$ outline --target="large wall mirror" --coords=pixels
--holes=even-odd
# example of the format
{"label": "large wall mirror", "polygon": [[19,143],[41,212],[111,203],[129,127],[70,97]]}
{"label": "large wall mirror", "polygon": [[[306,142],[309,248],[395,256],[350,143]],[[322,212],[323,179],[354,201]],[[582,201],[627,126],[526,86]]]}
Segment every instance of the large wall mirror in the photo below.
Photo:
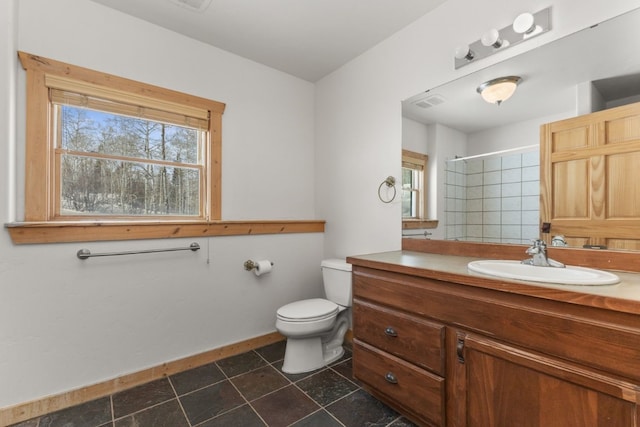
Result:
{"label": "large wall mirror", "polygon": [[[526,244],[540,236],[540,125],[640,101],[640,8],[627,13],[529,51],[456,80],[413,96],[402,103],[403,121],[403,149],[428,155],[427,196],[427,217],[438,220],[438,227],[430,230],[403,230],[403,237],[443,239],[466,241]],[[504,76],[519,76],[521,80],[514,95],[499,105],[485,102],[475,89],[484,82]],[[568,179],[584,179],[577,176]]]}

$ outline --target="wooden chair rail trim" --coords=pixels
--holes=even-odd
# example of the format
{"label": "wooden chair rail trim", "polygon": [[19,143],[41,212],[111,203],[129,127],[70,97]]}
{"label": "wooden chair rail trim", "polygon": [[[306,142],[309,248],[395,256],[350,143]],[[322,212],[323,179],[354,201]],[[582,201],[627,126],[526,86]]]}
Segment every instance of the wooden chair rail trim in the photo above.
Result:
{"label": "wooden chair rail trim", "polygon": [[5,225],[14,244],[27,244],[73,242],[106,241],[171,238],[204,237],[270,234],[301,233],[324,233],[325,220],[248,220],[246,221],[178,222],[119,223],[115,222],[91,223],[37,222],[11,223]]}

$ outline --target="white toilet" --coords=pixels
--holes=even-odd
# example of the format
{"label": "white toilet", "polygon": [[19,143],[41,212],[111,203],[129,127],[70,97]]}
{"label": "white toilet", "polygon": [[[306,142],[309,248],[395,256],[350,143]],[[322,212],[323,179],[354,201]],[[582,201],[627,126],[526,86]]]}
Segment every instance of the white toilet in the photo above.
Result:
{"label": "white toilet", "polygon": [[352,266],[341,259],[330,259],[322,261],[321,266],[326,299],[319,298],[296,301],[280,307],[277,311],[276,329],[283,335],[287,337],[286,349],[282,371],[291,374],[307,372],[320,368],[342,357],[344,350],[342,346],[345,334],[349,326],[348,308],[351,304],[352,285],[351,276]]}

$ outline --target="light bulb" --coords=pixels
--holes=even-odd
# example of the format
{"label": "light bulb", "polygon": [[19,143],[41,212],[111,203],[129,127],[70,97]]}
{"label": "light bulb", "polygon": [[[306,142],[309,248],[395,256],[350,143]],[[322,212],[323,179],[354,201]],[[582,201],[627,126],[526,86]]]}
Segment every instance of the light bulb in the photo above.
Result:
{"label": "light bulb", "polygon": [[513,23],[513,29],[516,33],[523,34],[528,34],[534,31],[536,28],[534,16],[530,13],[522,13],[516,17]]}
{"label": "light bulb", "polygon": [[481,38],[482,45],[489,47],[499,48],[504,44],[501,38],[498,29],[492,28],[484,33]]}
{"label": "light bulb", "polygon": [[456,59],[461,59],[472,60],[475,56],[473,51],[471,51],[468,45],[461,45],[463,46],[458,46],[455,50],[455,51],[454,55]]}

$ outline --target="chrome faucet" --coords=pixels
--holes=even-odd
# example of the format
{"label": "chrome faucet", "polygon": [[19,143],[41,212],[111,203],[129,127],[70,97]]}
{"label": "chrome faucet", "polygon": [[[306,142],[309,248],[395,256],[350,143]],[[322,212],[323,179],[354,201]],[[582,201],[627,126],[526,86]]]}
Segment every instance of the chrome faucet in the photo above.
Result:
{"label": "chrome faucet", "polygon": [[526,253],[531,256],[531,258],[523,260],[521,264],[525,264],[534,266],[551,267],[556,267],[563,268],[566,266],[559,262],[552,259],[548,258],[546,251],[547,247],[546,243],[542,240],[538,239],[532,241],[532,246],[526,249]]}

